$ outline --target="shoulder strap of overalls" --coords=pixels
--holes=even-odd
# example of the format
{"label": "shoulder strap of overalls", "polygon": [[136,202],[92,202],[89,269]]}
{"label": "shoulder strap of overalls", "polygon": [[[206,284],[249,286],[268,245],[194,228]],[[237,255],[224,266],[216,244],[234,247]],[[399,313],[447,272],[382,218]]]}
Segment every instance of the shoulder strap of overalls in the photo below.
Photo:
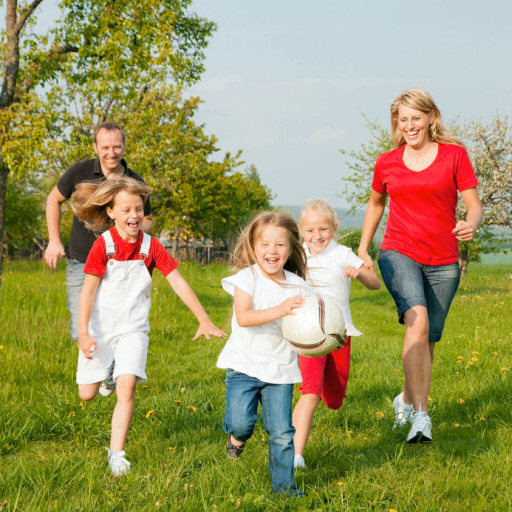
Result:
{"label": "shoulder strap of overalls", "polygon": [[104,239],[106,247],[106,253],[108,260],[111,257],[115,256],[115,246],[110,230],[106,230],[102,235]]}
{"label": "shoulder strap of overalls", "polygon": [[151,242],[151,236],[143,231],[143,238],[140,251],[140,255],[145,257],[143,259],[149,255],[150,248]]}

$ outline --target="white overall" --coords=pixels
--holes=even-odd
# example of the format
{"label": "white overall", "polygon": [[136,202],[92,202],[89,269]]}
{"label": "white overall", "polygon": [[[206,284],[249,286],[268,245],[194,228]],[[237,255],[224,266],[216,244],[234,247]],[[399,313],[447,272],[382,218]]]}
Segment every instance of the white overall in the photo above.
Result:
{"label": "white overall", "polygon": [[105,274],[98,287],[89,324],[89,334],[99,342],[104,338],[134,332],[149,332],[149,325],[150,295],[152,280],[144,261],[149,253],[151,237],[145,232],[140,251],[142,259],[138,260],[120,261],[115,260],[115,246],[109,230],[102,235],[106,244],[106,255],[112,258],[108,260]]}
{"label": "white overall", "polygon": [[147,356],[149,325],[150,295],[152,280],[144,260],[149,254],[151,237],[144,232],[140,253],[141,260],[115,261],[115,246],[111,235],[108,230],[103,235],[106,245],[106,255],[112,258],[108,260],[105,274],[98,287],[89,323],[89,333],[96,341],[98,346],[92,359],[86,359],[80,350],[77,377],[77,383],[84,384],[103,381],[107,377],[110,365],[115,360],[114,380],[119,375],[126,373],[136,375],[138,383],[147,380],[145,369]]}

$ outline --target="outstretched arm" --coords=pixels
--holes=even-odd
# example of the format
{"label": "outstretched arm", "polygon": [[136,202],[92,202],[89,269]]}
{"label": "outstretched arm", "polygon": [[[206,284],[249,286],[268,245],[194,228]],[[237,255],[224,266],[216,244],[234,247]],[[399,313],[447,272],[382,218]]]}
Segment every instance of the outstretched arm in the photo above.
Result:
{"label": "outstretched arm", "polygon": [[196,295],[190,286],[176,268],[167,277],[167,279],[174,291],[178,296],[191,311],[199,322],[199,327],[193,339],[194,340],[198,339],[203,334],[209,340],[211,334],[220,338],[225,338],[226,334],[215,326],[211,321]]}
{"label": "outstretched arm", "polygon": [[55,186],[48,196],[46,207],[46,216],[49,239],[49,243],[44,255],[45,261],[51,269],[56,269],[58,258],[65,256],[65,251],[60,239],[61,203],[65,201],[66,199]]}
{"label": "outstretched arm", "polygon": [[358,250],[358,255],[365,263],[366,268],[375,273],[372,257],[369,255],[368,251],[370,244],[375,234],[383,214],[386,205],[387,197],[387,193],[379,193],[372,189],[366,211],[360,243]]}

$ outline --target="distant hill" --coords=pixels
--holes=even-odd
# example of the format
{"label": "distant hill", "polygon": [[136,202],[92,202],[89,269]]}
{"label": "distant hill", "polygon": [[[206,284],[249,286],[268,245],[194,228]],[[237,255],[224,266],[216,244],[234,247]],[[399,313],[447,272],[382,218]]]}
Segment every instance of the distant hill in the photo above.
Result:
{"label": "distant hill", "polygon": [[[357,210],[352,213],[348,213],[347,214],[348,210],[339,208],[333,208],[341,220],[340,227],[341,229],[348,228],[362,228],[364,220],[365,210]],[[289,205],[283,205],[278,208],[288,213],[298,221],[299,217],[301,206]]]}

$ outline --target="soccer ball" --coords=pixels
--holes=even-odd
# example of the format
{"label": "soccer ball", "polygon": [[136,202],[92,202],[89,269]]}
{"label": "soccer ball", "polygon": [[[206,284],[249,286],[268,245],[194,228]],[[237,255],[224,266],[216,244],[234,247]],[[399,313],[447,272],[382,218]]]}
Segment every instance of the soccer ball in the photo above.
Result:
{"label": "soccer ball", "polygon": [[343,339],[345,328],[345,323],[342,313],[336,304],[327,299],[312,295],[304,298],[304,302],[302,306],[293,310],[294,315],[288,315],[283,318],[282,324],[283,336],[290,343],[293,350],[303,356],[316,357],[326,355],[336,348]]}

